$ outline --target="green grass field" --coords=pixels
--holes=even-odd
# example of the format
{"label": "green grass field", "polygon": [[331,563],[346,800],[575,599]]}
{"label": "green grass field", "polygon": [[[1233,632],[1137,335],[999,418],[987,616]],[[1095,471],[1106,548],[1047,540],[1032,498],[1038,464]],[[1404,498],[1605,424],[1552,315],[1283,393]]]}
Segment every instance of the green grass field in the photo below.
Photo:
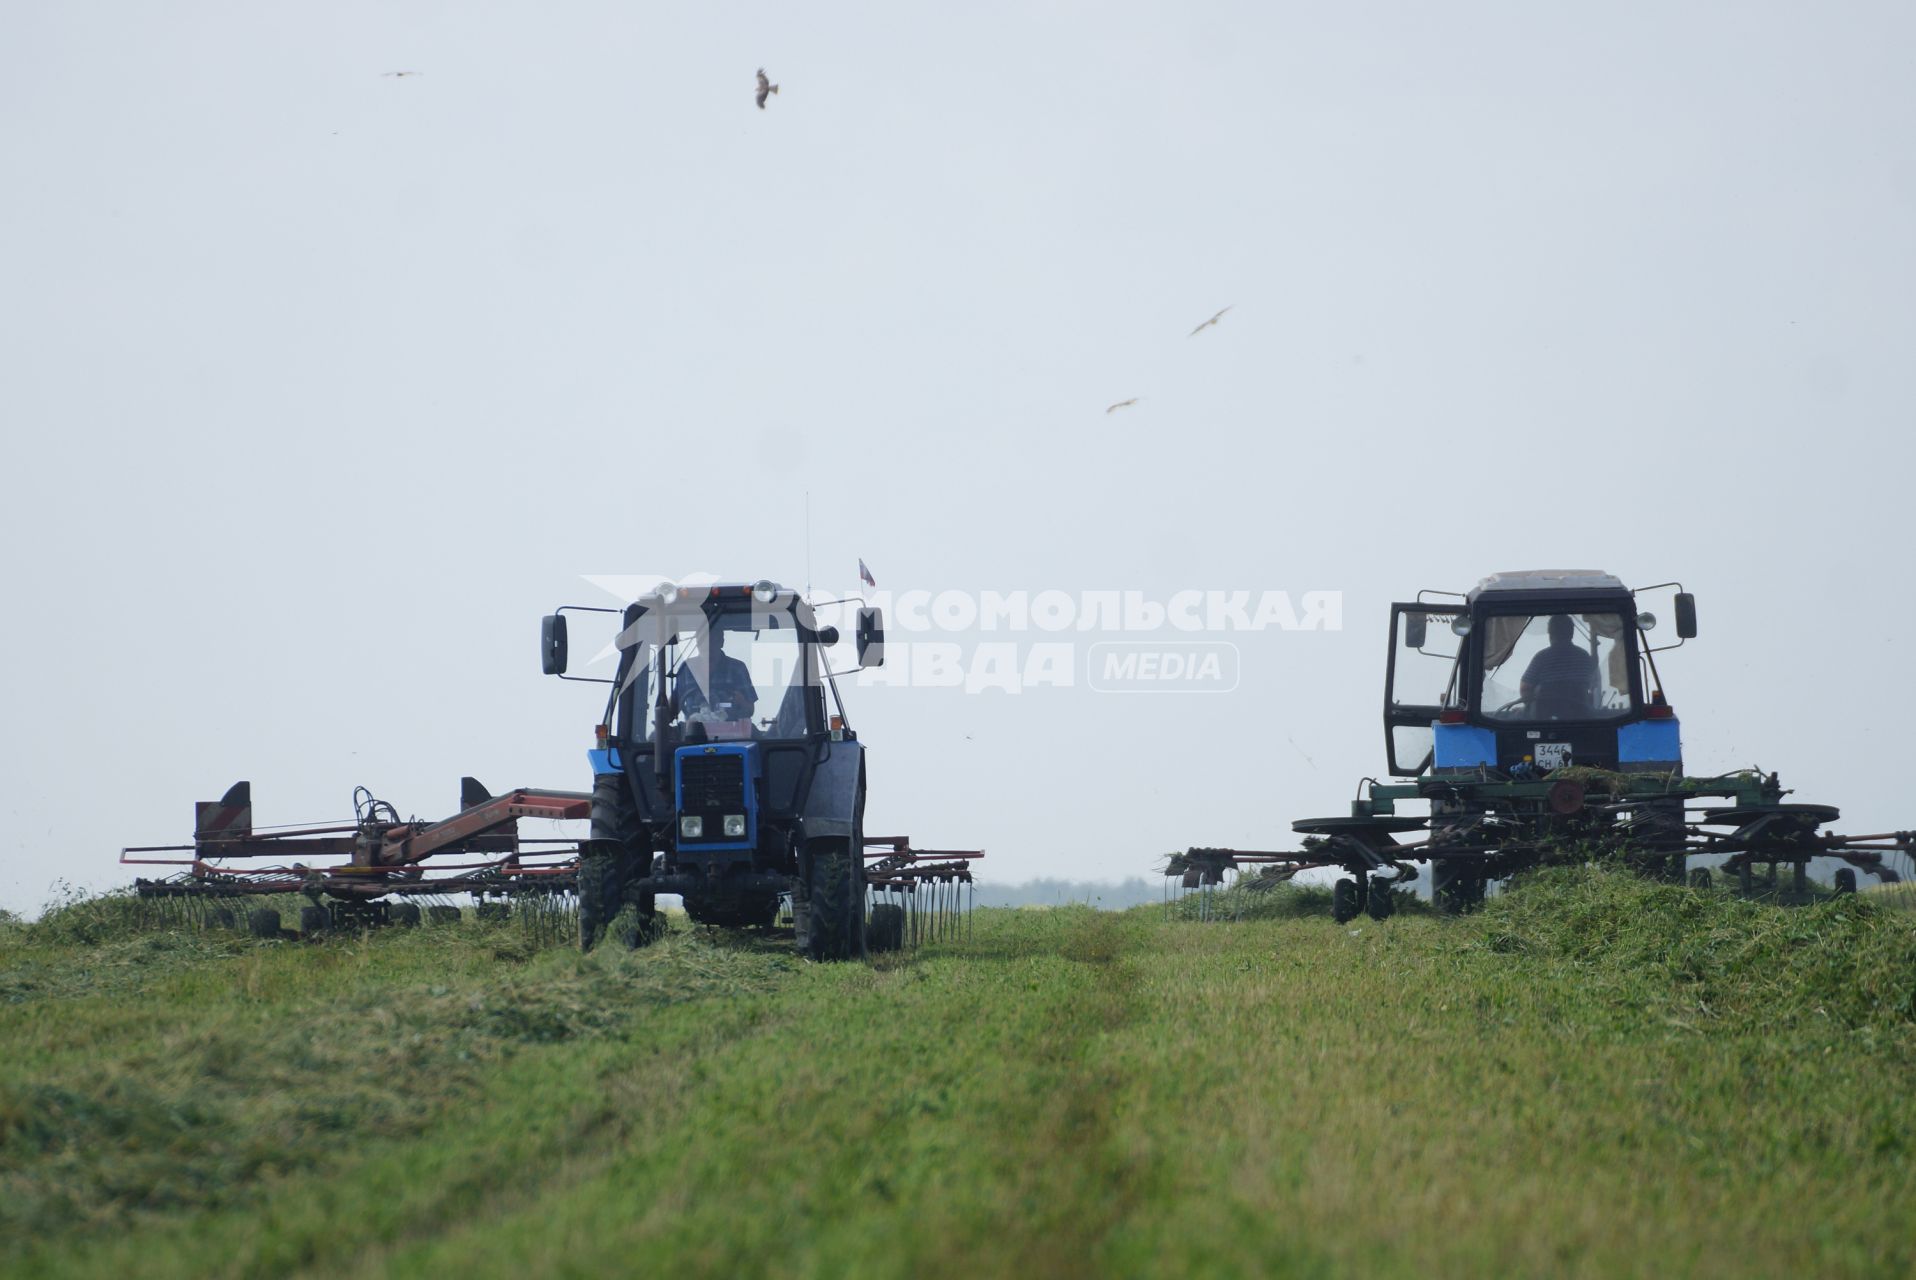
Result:
{"label": "green grass field", "polygon": [[1791,911],[1585,871],[1532,884],[1462,921],[1415,915],[1338,927],[1294,894],[1266,895],[1236,924],[1167,921],[1161,909],[980,912],[972,941],[867,965],[809,965],[772,943],[678,929],[645,952],[582,956],[505,925],[389,932],[314,946],[128,923],[123,903],[76,904],[34,925],[0,925],[0,1274],[169,1276],[316,1274],[950,1276],[1264,1275],[1906,1275],[1916,1271],[1912,1122],[1916,1120],[1916,913],[1871,907],[1864,894]]}

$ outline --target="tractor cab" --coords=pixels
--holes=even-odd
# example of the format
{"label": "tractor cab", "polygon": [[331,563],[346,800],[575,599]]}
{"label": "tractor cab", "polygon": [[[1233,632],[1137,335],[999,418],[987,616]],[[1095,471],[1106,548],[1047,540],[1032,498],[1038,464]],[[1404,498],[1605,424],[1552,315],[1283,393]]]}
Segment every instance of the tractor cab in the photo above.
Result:
{"label": "tractor cab", "polygon": [[[663,586],[619,611],[618,665],[591,759],[596,777],[620,780],[615,793],[621,813],[630,800],[633,821],[645,828],[652,848],[707,865],[746,868],[784,855],[801,829],[849,837],[860,773],[859,748],[839,702],[825,653],[840,640],[836,627],[821,623],[800,593],[768,581],[702,586]],[[542,636],[543,665],[548,674],[567,675],[566,631],[564,611],[547,618]],[[882,622],[876,610],[860,610],[856,641],[861,668],[883,662]]]}
{"label": "tractor cab", "polygon": [[[1649,636],[1658,620],[1638,605],[1638,593],[1608,574],[1594,571],[1528,571],[1491,575],[1461,597],[1425,591],[1417,601],[1392,605],[1385,713],[1390,772],[1395,776],[1500,774],[1519,780],[1575,765],[1616,771],[1681,774],[1678,724],[1660,689]],[[1675,600],[1677,644],[1695,634],[1694,598],[1679,590]]]}

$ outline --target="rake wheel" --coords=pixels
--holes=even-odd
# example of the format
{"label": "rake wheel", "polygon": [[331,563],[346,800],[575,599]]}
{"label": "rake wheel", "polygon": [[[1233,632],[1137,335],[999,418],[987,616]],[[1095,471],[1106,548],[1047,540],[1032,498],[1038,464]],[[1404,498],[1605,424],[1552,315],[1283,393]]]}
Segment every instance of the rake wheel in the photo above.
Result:
{"label": "rake wheel", "polygon": [[903,907],[893,904],[879,904],[872,907],[867,927],[867,941],[869,949],[874,952],[886,952],[898,950],[903,946],[905,922],[905,913]]}
{"label": "rake wheel", "polygon": [[299,932],[303,940],[314,941],[324,938],[331,931],[332,921],[331,914],[326,908],[315,904],[301,907]]}
{"label": "rake wheel", "polygon": [[1344,878],[1336,881],[1333,890],[1332,914],[1335,921],[1339,924],[1347,923],[1356,917],[1360,909],[1358,901],[1358,886],[1354,879]]}

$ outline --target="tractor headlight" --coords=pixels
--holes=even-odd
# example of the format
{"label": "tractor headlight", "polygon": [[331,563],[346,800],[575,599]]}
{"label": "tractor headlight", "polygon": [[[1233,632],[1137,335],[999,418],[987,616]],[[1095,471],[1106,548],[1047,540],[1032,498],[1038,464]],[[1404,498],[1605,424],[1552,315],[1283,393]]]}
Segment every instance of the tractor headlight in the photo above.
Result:
{"label": "tractor headlight", "polygon": [[776,585],[768,580],[761,580],[752,587],[752,598],[759,604],[770,604],[774,602],[777,596],[778,589]]}
{"label": "tractor headlight", "polygon": [[1646,632],[1655,628],[1657,621],[1655,614],[1646,610],[1637,614],[1637,627]]}
{"label": "tractor headlight", "polygon": [[677,601],[679,594],[679,588],[671,582],[663,582],[657,589],[656,593],[662,603],[669,606]]}
{"label": "tractor headlight", "polygon": [[1469,634],[1472,629],[1472,621],[1468,614],[1460,614],[1452,621],[1451,628],[1452,632],[1461,637]]}
{"label": "tractor headlight", "polygon": [[680,826],[680,833],[683,838],[694,839],[702,838],[703,832],[702,816],[692,815],[681,817]]}
{"label": "tractor headlight", "polygon": [[744,815],[725,815],[723,819],[723,829],[725,837],[741,837],[745,835],[746,824]]}

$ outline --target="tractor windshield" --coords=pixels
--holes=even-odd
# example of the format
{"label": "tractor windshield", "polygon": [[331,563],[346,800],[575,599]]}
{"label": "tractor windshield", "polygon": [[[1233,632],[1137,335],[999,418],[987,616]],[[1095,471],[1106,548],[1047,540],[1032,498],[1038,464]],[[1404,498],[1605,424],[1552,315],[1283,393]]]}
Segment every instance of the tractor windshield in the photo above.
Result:
{"label": "tractor windshield", "polygon": [[660,619],[649,643],[640,646],[645,675],[634,681],[647,738],[654,735],[660,679],[664,681],[669,721],[685,741],[713,741],[802,737],[812,731],[810,652],[788,607],[708,611],[691,610]]}
{"label": "tractor windshield", "polygon": [[1578,613],[1491,615],[1483,620],[1481,646],[1483,669],[1479,704],[1482,715],[1489,720],[1521,722],[1620,718],[1630,710],[1631,700],[1624,617],[1617,612]]}

